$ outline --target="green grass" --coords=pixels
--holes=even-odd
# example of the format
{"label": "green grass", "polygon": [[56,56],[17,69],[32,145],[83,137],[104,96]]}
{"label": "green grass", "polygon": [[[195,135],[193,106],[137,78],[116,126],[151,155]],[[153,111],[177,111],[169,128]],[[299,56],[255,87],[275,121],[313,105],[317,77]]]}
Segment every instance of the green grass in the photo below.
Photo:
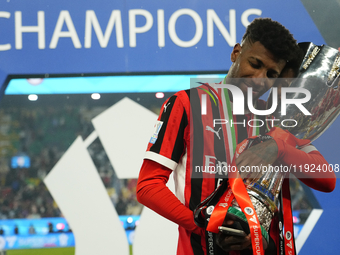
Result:
{"label": "green grass", "polygon": [[[73,247],[67,247],[65,248],[51,248],[31,249],[21,249],[11,250],[7,250],[7,255],[74,255],[75,253],[75,248]],[[132,255],[132,245],[129,246],[130,254],[131,255]]]}
{"label": "green grass", "polygon": [[23,249],[11,250],[7,250],[7,255],[74,255],[75,253],[75,248],[73,247],[67,247],[65,248],[52,248],[32,249]]}

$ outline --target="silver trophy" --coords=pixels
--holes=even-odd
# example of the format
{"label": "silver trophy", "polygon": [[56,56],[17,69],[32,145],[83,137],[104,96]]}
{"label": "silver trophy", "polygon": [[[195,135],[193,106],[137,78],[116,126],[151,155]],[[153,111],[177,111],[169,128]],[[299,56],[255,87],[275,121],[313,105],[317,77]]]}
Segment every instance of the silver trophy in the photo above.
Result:
{"label": "silver trophy", "polygon": [[[311,94],[311,99],[303,105],[312,115],[303,115],[299,109],[294,105],[290,105],[286,106],[287,112],[284,119],[294,119],[299,124],[294,127],[288,128],[279,125],[282,129],[286,129],[298,138],[303,139],[308,139],[312,141],[316,139],[330,126],[340,113],[340,92],[339,88],[340,60],[340,51],[325,45],[321,46],[314,45],[313,43],[304,43],[300,46],[307,49],[305,56],[299,70],[297,78],[291,83],[290,87],[301,88],[307,89]],[[287,99],[300,98],[306,96],[299,93],[287,94]],[[274,118],[280,118],[282,114],[280,108],[274,113]]]}
{"label": "silver trophy", "polygon": [[[309,43],[303,43],[299,46],[306,52],[298,71],[297,78],[293,79],[289,87],[304,88],[308,90],[311,94],[311,99],[303,105],[312,115],[307,115],[301,114],[301,110],[294,105],[287,105],[285,117],[281,115],[280,104],[273,117],[277,119],[291,119],[292,125],[286,122],[285,125],[279,124],[278,127],[285,129],[300,139],[308,139],[312,141],[319,137],[332,123],[340,113],[340,91],[339,86],[340,81],[339,77],[340,71],[340,54],[338,50],[325,45],[319,46]],[[247,191],[256,211],[260,223],[263,236],[268,240],[268,232],[272,218],[278,210],[278,196],[280,192],[285,174],[283,171],[262,173],[256,181],[246,185]],[[243,228],[247,228],[247,221],[235,198],[227,213],[240,222]],[[305,98],[305,94],[297,92],[298,93],[288,93],[286,99]],[[295,126],[288,129],[287,126]]]}

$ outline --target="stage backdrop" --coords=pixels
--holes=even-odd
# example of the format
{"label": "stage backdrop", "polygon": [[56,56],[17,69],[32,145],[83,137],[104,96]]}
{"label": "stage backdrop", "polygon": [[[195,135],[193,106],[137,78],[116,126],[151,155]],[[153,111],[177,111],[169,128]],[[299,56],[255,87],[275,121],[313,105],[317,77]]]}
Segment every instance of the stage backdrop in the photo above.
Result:
{"label": "stage backdrop", "polygon": [[[229,56],[234,44],[240,41],[247,25],[256,17],[270,17],[284,24],[294,35],[299,42],[310,41],[320,45],[325,42],[300,0],[249,0],[227,1],[219,0],[211,1],[185,0],[163,1],[147,0],[141,1],[75,0],[71,1],[7,0],[0,3],[0,83],[2,93],[11,78],[23,77],[85,76],[157,73],[190,73],[207,72],[214,73],[227,71],[231,63]],[[332,194],[314,193],[324,211],[301,249],[299,254],[334,254],[340,250],[340,244],[336,239],[340,225],[337,215],[339,208],[338,199],[340,192],[338,186]],[[333,125],[315,144],[328,161],[333,164],[339,164],[339,121],[336,121]],[[158,91],[162,90],[161,82]],[[330,28],[335,24],[329,24]]]}

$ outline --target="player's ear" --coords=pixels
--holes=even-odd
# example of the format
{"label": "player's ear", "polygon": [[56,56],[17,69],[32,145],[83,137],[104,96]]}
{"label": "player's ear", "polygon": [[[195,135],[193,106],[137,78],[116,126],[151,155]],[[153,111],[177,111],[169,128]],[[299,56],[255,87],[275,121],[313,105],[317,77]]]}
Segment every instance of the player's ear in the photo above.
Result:
{"label": "player's ear", "polygon": [[239,55],[240,55],[242,47],[241,46],[238,42],[237,45],[236,43],[231,54],[231,61],[234,62],[235,62]]}

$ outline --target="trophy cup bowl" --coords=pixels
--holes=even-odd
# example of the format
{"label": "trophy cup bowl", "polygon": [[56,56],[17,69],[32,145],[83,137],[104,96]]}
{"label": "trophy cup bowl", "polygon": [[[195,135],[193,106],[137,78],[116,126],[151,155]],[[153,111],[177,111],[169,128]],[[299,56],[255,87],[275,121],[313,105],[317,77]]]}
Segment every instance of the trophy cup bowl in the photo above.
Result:
{"label": "trophy cup bowl", "polygon": [[[312,43],[301,43],[300,47],[305,50],[306,54],[301,64],[297,78],[291,83],[290,88],[306,88],[311,94],[311,99],[303,105],[312,115],[305,115],[301,114],[301,110],[292,104],[287,105],[285,119],[294,119],[298,124],[294,127],[285,127],[280,124],[279,127],[286,129],[295,136],[300,139],[308,139],[312,141],[316,139],[330,126],[340,113],[340,91],[339,87],[340,61],[340,54],[338,50],[325,45],[321,46],[317,46]],[[287,94],[287,99],[304,98],[306,94],[298,92],[296,93]],[[280,104],[273,116],[278,119],[282,116]]]}
{"label": "trophy cup bowl", "polygon": [[[296,105],[290,104],[286,106],[286,115],[282,116],[281,111],[281,106],[279,105],[272,118],[279,119],[283,117],[287,120],[292,120],[284,123],[285,125],[279,124],[278,127],[285,129],[295,136],[300,139],[308,139],[312,141],[316,139],[330,126],[340,113],[340,92],[339,85],[340,63],[340,54],[338,50],[325,45],[318,46],[308,42],[299,44],[305,55],[299,68],[297,77],[292,82],[289,87],[306,89],[310,92],[311,96],[310,100],[303,105],[312,115],[304,115]],[[256,181],[246,185],[250,199],[254,206],[261,225],[261,230],[264,238],[268,241],[268,231],[273,217],[278,210],[279,200],[279,195],[286,173],[280,171],[278,172],[267,172],[262,174]],[[228,211],[228,216],[240,223],[242,229],[249,234],[249,227],[246,218],[236,200],[234,199],[231,206]],[[298,99],[305,98],[306,94],[299,92],[286,94],[286,99]],[[295,126],[288,128],[286,126]]]}

